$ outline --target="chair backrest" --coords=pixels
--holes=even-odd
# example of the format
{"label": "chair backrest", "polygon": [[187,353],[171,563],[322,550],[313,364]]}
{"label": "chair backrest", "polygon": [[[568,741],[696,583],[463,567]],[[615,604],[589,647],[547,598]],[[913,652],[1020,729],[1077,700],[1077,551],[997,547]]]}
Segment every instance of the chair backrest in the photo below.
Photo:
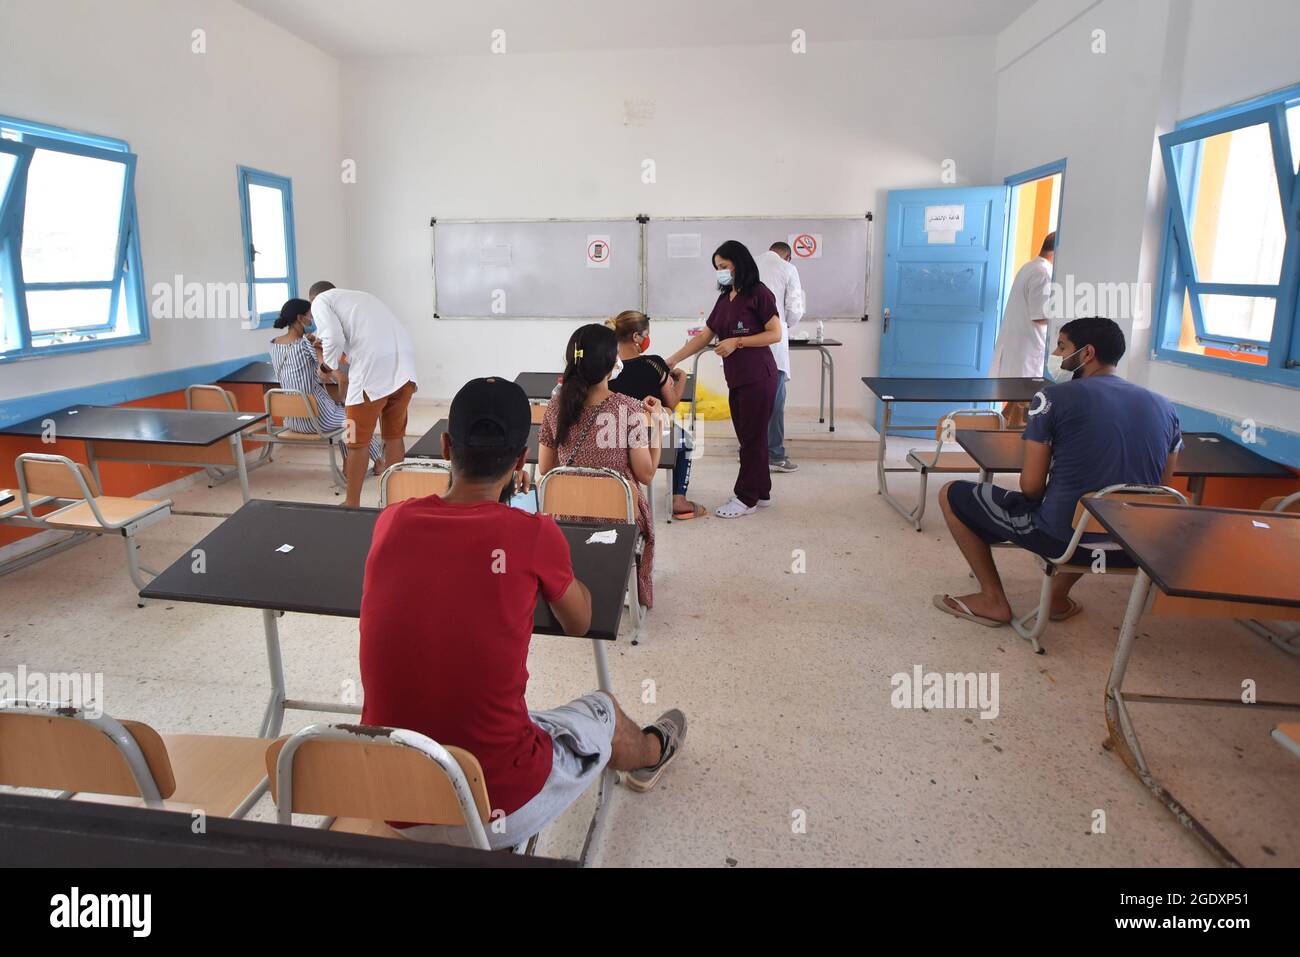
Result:
{"label": "chair backrest", "polygon": [[1073,523],[1077,539],[1083,533],[1106,533],[1106,529],[1084,508],[1084,500],[1091,498],[1104,498],[1108,500],[1133,501],[1148,504],[1189,505],[1186,497],[1176,490],[1165,486],[1118,485],[1093,493],[1085,493],[1080,499],[1076,507]]}
{"label": "chair backrest", "polygon": [[29,504],[30,495],[47,496],[64,499],[81,499],[92,498],[100,494],[93,475],[85,464],[74,462],[66,456],[41,453],[23,453],[16,458],[15,467],[19,481],[20,493],[25,509]]}
{"label": "chair backrest", "polygon": [[544,420],[547,409],[545,405],[532,404],[530,407],[531,422],[534,424],[541,424]]}
{"label": "chair backrest", "polygon": [[610,469],[566,466],[554,468],[541,477],[537,487],[539,511],[547,514],[576,516],[586,518],[612,520],[631,524],[637,522],[636,497],[626,477]]}
{"label": "chair backrest", "polygon": [[334,725],[316,724],[273,742],[266,751],[266,765],[280,823],[291,823],[293,813],[422,824],[464,826],[487,847],[482,825],[492,817],[482,766],[472,754],[460,748],[441,745],[422,734],[407,730],[344,724]]}
{"label": "chair backrest", "polygon": [[186,390],[187,407],[194,411],[237,412],[237,406],[234,394],[228,390],[216,385],[196,385],[189,386]]}
{"label": "chair backrest", "polygon": [[451,473],[447,464],[430,462],[423,460],[405,460],[386,469],[380,479],[379,504],[381,508],[407,499],[445,493],[451,484]]}
{"label": "chair backrest", "polygon": [[142,797],[152,805],[173,794],[177,785],[163,740],[153,728],[135,721],[117,721],[106,714],[91,718],[81,709],[51,703],[8,699],[0,703],[0,785]]}
{"label": "chair backrest", "polygon": [[940,419],[936,425],[935,436],[940,443],[953,441],[953,433],[958,429],[966,429],[982,431],[1002,431],[1006,428],[1005,418],[999,411],[987,409],[959,409],[951,412]]}
{"label": "chair backrest", "polygon": [[289,417],[313,419],[319,417],[319,409],[314,396],[297,390],[270,389],[265,392],[266,410],[272,418],[281,419]]}
{"label": "chair backrest", "polygon": [[1265,501],[1261,506],[1261,510],[1283,512],[1300,513],[1300,491],[1287,496],[1275,496]]}

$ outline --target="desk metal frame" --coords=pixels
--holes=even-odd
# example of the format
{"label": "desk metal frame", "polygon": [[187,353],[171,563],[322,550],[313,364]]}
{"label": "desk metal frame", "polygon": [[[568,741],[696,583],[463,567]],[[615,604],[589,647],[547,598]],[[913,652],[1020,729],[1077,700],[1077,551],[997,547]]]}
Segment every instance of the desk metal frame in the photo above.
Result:
{"label": "desk metal frame", "polygon": [[[827,380],[829,375],[829,411],[830,417],[829,432],[835,432],[835,412],[834,408],[835,378],[833,358],[827,345],[820,341],[809,339],[807,340],[790,340],[792,353],[806,349],[815,349],[820,355],[819,412],[819,423],[826,423]],[[692,394],[689,427],[693,434],[696,417],[696,403],[698,396],[698,366],[703,350],[693,356],[692,377],[696,383],[696,391]],[[793,347],[794,342],[806,342],[807,346],[795,351]]]}

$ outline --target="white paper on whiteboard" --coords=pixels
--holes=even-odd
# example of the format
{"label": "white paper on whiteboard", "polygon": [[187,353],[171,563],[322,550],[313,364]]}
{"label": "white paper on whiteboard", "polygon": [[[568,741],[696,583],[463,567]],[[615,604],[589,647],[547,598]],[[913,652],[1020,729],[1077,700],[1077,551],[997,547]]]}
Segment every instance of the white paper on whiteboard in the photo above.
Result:
{"label": "white paper on whiteboard", "polygon": [[669,233],[667,237],[667,258],[672,259],[698,258],[702,255],[701,244],[701,233]]}
{"label": "white paper on whiteboard", "polygon": [[964,204],[954,204],[950,205],[925,206],[925,232],[943,232],[954,231],[959,232],[964,229],[964,216],[965,208]]}
{"label": "white paper on whiteboard", "polygon": [[587,237],[586,254],[586,264],[588,268],[599,268],[608,269],[611,255],[610,238],[608,234],[598,235],[590,233]]}
{"label": "white paper on whiteboard", "polygon": [[957,230],[945,230],[943,231],[934,230],[926,232],[927,244],[955,244],[957,234]]}
{"label": "white paper on whiteboard", "polygon": [[479,253],[479,266],[484,267],[507,267],[511,265],[511,248],[509,244],[489,244],[481,247]]}

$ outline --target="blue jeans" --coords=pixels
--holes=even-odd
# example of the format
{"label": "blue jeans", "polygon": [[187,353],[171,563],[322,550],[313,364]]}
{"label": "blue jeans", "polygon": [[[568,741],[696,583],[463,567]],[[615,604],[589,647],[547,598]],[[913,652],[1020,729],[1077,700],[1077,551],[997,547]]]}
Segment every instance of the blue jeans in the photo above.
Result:
{"label": "blue jeans", "polygon": [[785,373],[778,371],[776,393],[771,417],[768,426],[768,436],[769,458],[771,462],[783,462],[786,458],[786,453],[784,445],[784,410],[786,398],[786,389],[787,377]]}

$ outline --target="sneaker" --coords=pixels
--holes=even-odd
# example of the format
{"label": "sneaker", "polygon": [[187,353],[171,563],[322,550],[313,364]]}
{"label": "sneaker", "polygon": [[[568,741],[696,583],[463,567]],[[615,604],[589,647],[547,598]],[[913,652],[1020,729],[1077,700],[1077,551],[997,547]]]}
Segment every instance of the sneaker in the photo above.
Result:
{"label": "sneaker", "polygon": [[798,470],[799,466],[788,458],[778,461],[769,461],[769,470],[772,472],[790,473]]}
{"label": "sneaker", "polygon": [[629,789],[639,792],[648,791],[655,785],[668,765],[676,756],[684,744],[687,727],[686,717],[681,710],[673,709],[664,713],[647,730],[653,730],[660,738],[662,745],[661,758],[655,765],[626,773],[624,777],[624,783]]}
{"label": "sneaker", "polygon": [[715,510],[715,514],[722,518],[730,519],[753,514],[757,511],[757,506],[747,506],[737,498],[733,498]]}

